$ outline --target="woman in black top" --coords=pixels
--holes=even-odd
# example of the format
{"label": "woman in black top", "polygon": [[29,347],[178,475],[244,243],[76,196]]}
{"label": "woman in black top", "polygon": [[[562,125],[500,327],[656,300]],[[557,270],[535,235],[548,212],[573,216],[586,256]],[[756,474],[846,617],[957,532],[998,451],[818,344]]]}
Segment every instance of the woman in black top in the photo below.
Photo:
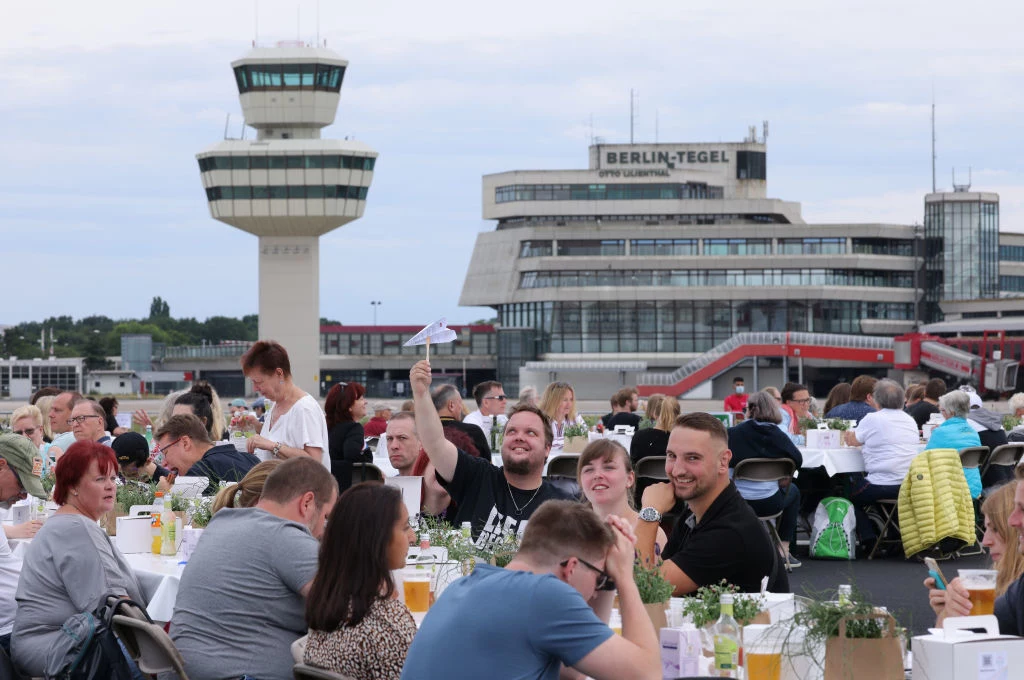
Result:
{"label": "woman in black top", "polygon": [[339,483],[339,493],[351,486],[352,464],[358,462],[372,462],[372,457],[365,445],[363,427],[359,421],[366,415],[367,407],[365,396],[365,387],[358,383],[351,382],[335,384],[328,393],[325,403],[325,413],[328,430],[328,441],[332,472]]}
{"label": "woman in black top", "polygon": [[657,413],[650,413],[649,417],[656,422],[654,427],[640,430],[635,433],[630,445],[630,458],[634,466],[641,459],[652,456],[665,456],[670,432],[676,420],[680,414],[680,405],[676,398],[668,396],[662,396],[658,405]]}
{"label": "woman in black top", "polygon": [[[794,461],[798,469],[802,464],[802,455],[787,434],[778,425],[782,422],[781,412],[773,396],[765,392],[759,392],[750,396],[746,411],[747,419],[728,430],[729,448],[732,453],[730,468],[735,468],[740,461],[751,458],[788,458]],[[759,517],[782,513],[778,520],[778,531],[786,557],[792,566],[799,566],[799,562],[789,555],[789,546],[795,537],[800,505],[800,493],[792,480],[784,480],[778,483],[740,480],[735,484],[740,493]]]}

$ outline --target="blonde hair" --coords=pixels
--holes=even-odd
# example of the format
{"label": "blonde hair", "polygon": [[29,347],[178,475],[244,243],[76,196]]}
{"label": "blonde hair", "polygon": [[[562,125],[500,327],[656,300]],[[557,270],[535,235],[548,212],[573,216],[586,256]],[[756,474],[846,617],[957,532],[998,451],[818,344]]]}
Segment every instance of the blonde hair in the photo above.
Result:
{"label": "blonde hair", "polygon": [[655,428],[662,431],[670,432],[674,426],[676,420],[679,416],[681,412],[681,407],[676,397],[666,396],[662,400]]}
{"label": "blonde hair", "polygon": [[48,416],[55,396],[45,396],[40,398],[36,402],[35,407],[40,411],[42,419],[42,427],[45,439],[52,442],[53,436]]}
{"label": "blonde hair", "polygon": [[981,510],[993,528],[1006,543],[1006,551],[997,566],[996,597],[1003,595],[1010,584],[1017,580],[1024,572],[1024,556],[1017,548],[1016,530],[1009,526],[1008,519],[1014,508],[1014,496],[1017,485],[1016,480],[1005,484],[989,495],[982,505]]}
{"label": "blonde hair", "polygon": [[230,485],[219,490],[214,500],[211,515],[223,508],[245,508],[252,507],[260,500],[266,480],[269,476],[283,461],[275,459],[261,462],[251,468],[241,481]]}
{"label": "blonde hair", "polygon": [[[627,474],[633,474],[633,482],[627,486],[626,491],[627,502],[630,509],[635,510],[634,489],[635,491],[636,480],[630,456],[622,444],[612,439],[602,438],[589,443],[579,456],[577,467],[577,480],[581,479],[584,467],[596,460],[610,460],[618,458],[622,461]],[[585,504],[591,506],[590,501],[586,499]]]}
{"label": "blonde hair", "polygon": [[656,422],[658,418],[659,410],[666,395],[659,393],[649,396],[645,406],[645,417],[649,420]]}
{"label": "blonde hair", "polygon": [[17,408],[13,411],[10,417],[9,422],[12,428],[17,420],[27,417],[31,417],[38,427],[42,425],[43,421],[42,413],[38,407],[33,405],[28,405]]}
{"label": "blonde hair", "polygon": [[[565,382],[553,382],[546,387],[540,401],[539,408],[546,414],[553,424],[557,422],[575,422],[576,418],[576,414],[575,393],[571,385]],[[566,416],[565,420],[561,421],[556,417],[562,400],[567,391],[572,394],[573,402],[569,412]]]}

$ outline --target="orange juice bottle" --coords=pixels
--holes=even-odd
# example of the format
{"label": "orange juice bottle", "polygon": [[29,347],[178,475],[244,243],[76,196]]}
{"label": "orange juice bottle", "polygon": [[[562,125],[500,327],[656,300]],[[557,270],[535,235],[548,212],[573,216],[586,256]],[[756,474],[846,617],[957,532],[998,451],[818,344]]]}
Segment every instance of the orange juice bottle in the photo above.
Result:
{"label": "orange juice bottle", "polygon": [[153,554],[160,555],[162,546],[162,535],[163,531],[161,515],[163,511],[164,502],[163,497],[163,492],[157,492],[155,496],[154,508],[151,512],[151,527],[152,543],[151,550]]}

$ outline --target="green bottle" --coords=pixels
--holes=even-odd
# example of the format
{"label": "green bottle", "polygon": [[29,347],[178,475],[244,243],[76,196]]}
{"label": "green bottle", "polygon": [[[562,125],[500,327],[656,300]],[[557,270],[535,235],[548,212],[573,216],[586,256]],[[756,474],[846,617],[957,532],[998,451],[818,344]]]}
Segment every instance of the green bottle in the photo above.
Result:
{"label": "green bottle", "polygon": [[738,678],[741,659],[741,630],[733,615],[733,596],[729,594],[722,594],[720,598],[720,616],[712,629],[714,645],[714,675],[719,677]]}

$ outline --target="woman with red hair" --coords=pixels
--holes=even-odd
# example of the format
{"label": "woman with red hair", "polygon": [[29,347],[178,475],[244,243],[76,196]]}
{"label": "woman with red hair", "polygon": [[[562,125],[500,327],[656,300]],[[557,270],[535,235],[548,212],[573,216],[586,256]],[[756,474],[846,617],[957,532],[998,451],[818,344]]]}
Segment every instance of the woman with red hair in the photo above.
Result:
{"label": "woman with red hair", "polygon": [[63,623],[72,616],[95,611],[110,594],[125,596],[141,604],[145,603],[138,583],[129,565],[97,523],[101,516],[114,508],[119,463],[112,449],[96,442],[80,441],[69,446],[55,467],[54,499],[60,507],[55,515],[47,520],[27,549],[16,594],[18,609],[11,641],[11,652],[14,663],[25,675],[43,677],[48,653],[61,640]]}
{"label": "woman with red hair", "polygon": [[363,426],[359,421],[366,415],[367,407],[365,396],[365,387],[355,382],[346,383],[342,382],[334,385],[328,393],[325,403],[325,412],[328,431],[328,440],[332,472],[339,483],[339,493],[351,486],[352,464],[358,462],[372,462],[372,455],[366,449]]}

